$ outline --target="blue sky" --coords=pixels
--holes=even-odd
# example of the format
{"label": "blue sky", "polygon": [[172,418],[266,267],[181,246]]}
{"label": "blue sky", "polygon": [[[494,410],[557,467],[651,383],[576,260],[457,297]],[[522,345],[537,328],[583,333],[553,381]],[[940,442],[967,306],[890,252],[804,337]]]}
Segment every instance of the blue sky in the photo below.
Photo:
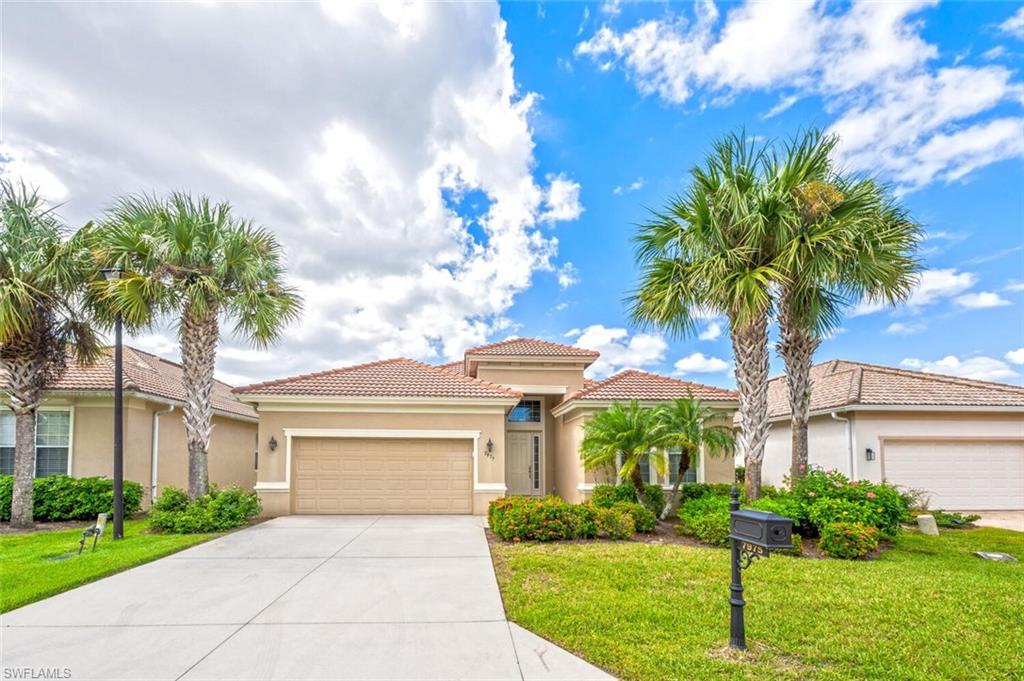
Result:
{"label": "blue sky", "polygon": [[[153,3],[131,5],[18,3],[4,5],[0,173],[38,185],[72,226],[98,217],[119,193],[183,189],[230,201],[237,212],[272,228],[288,251],[290,276],[308,300],[304,318],[273,351],[254,351],[241,338],[224,338],[217,374],[238,383],[399,355],[436,363],[458,356],[466,347],[519,334],[590,346],[604,354],[593,375],[635,367],[730,386],[731,354],[725,320],[707,319],[699,337],[677,339],[629,326],[623,302],[636,281],[629,241],[635,224],[685,186],[686,175],[716,136],[741,128],[765,140],[785,137],[813,125],[839,133],[842,165],[892,182],[929,235],[922,249],[925,271],[910,304],[895,310],[854,309],[818,354],[1018,383],[1024,382],[1024,10],[1016,3],[711,3],[692,3],[322,4]],[[137,346],[173,358],[178,352],[170,321],[132,339]]]}

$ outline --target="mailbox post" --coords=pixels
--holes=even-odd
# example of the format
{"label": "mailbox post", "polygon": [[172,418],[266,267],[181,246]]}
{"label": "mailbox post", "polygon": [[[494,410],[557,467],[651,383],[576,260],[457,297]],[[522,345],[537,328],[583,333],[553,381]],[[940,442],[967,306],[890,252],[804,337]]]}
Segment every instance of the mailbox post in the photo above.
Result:
{"label": "mailbox post", "polygon": [[788,549],[792,547],[792,520],[772,513],[752,510],[740,510],[738,487],[733,486],[731,492],[730,515],[731,565],[730,604],[731,608],[730,629],[730,646],[740,650],[746,650],[742,573],[757,558],[770,556],[770,549]]}

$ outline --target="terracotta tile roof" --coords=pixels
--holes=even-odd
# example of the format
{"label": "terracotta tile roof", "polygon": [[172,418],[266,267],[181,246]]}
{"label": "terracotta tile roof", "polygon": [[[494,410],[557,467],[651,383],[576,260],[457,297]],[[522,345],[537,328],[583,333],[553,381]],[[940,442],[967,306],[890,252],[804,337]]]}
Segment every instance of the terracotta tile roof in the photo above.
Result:
{"label": "terracotta tile roof", "polygon": [[446,371],[457,374],[465,375],[465,365],[464,360],[457,360],[455,361],[440,365],[436,365],[437,368]]}
{"label": "terracotta tile roof", "polygon": [[736,392],[721,388],[678,379],[629,368],[601,381],[587,381],[581,390],[566,397],[565,403],[571,400],[610,401],[645,400],[654,401],[667,400],[687,397],[691,395],[705,401],[735,401],[739,398]]}
{"label": "terracotta tile roof", "polygon": [[[810,410],[820,411],[852,405],[913,406],[1024,406],[1024,387],[843,360],[833,360],[813,366],[811,371],[812,389]],[[768,408],[770,418],[789,416],[788,392],[785,376],[772,379],[769,383]]]}
{"label": "terracotta tile roof", "polygon": [[[155,355],[125,345],[123,351],[124,390],[178,402],[185,402],[185,393],[181,384],[182,370],[180,365]],[[81,366],[71,361],[63,377],[51,388],[51,392],[97,392],[114,391],[114,371],[113,348],[106,348],[102,357],[91,365]],[[212,395],[212,403],[215,410],[225,413],[256,419],[258,414],[252,407],[239,401],[231,392],[231,386],[215,380]]]}
{"label": "terracotta tile roof", "polygon": [[521,393],[481,380],[405,358],[396,358],[291,377],[235,388],[235,394],[346,397],[424,397],[447,398],[497,398],[522,397]]}
{"label": "terracotta tile roof", "polygon": [[521,338],[515,338],[466,350],[466,355],[522,356],[552,357],[574,357],[596,359],[600,354],[596,351],[537,339]]}

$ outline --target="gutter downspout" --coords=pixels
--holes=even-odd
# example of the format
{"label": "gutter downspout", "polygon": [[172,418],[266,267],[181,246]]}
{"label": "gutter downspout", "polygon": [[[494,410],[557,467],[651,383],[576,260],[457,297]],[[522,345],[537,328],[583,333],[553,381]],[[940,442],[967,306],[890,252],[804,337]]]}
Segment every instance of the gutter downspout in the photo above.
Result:
{"label": "gutter downspout", "polygon": [[830,413],[832,419],[844,422],[847,442],[849,469],[849,480],[855,480],[853,445],[852,439],[853,437],[851,425],[849,418],[839,417],[835,411]]}
{"label": "gutter downspout", "polygon": [[153,412],[152,419],[151,467],[151,503],[155,502],[157,495],[158,473],[159,449],[159,417],[174,411],[175,405],[169,404],[166,409]]}

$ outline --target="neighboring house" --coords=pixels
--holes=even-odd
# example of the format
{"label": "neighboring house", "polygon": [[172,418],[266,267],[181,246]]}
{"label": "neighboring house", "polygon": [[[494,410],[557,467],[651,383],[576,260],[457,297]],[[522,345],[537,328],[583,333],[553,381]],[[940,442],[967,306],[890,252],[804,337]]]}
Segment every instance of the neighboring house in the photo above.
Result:
{"label": "neighboring house", "polygon": [[[955,510],[1024,510],[1024,387],[833,359],[813,367],[809,443],[809,463],[828,469],[834,468],[855,479],[884,480],[905,488],[924,491],[930,496],[931,507]],[[778,485],[789,472],[791,457],[790,413],[784,376],[769,382],[769,417],[772,422],[764,458],[763,482]]]}
{"label": "neighboring house", "polygon": [[[124,387],[124,478],[143,484],[145,505],[165,486],[188,487],[188,456],[181,408],[184,404],[180,365],[126,346],[123,353]],[[113,472],[113,409],[114,363],[110,348],[97,362],[83,367],[71,362],[61,380],[46,394],[45,402],[37,413],[36,475],[111,476]],[[235,484],[252,490],[256,480],[257,411],[233,397],[230,386],[215,381],[212,398],[214,414],[208,461],[211,482],[224,486]],[[14,416],[4,401],[0,402],[0,474],[10,474],[13,469],[14,445]]]}
{"label": "neighboring house", "polygon": [[[556,494],[574,502],[587,497],[597,478],[582,468],[578,448],[586,418],[614,402],[635,399],[650,405],[692,394],[723,410],[723,419],[729,421],[738,401],[735,392],[638,371],[625,371],[602,381],[586,380],[583,371],[599,357],[598,352],[538,340],[516,339],[466,350],[463,360],[435,367],[408,359],[391,359],[235,388],[235,395],[259,410],[259,466],[257,488],[267,515],[306,513],[485,513],[490,500],[503,496]],[[732,456],[714,460],[702,455],[689,475],[693,480],[730,481],[733,477]]]}

